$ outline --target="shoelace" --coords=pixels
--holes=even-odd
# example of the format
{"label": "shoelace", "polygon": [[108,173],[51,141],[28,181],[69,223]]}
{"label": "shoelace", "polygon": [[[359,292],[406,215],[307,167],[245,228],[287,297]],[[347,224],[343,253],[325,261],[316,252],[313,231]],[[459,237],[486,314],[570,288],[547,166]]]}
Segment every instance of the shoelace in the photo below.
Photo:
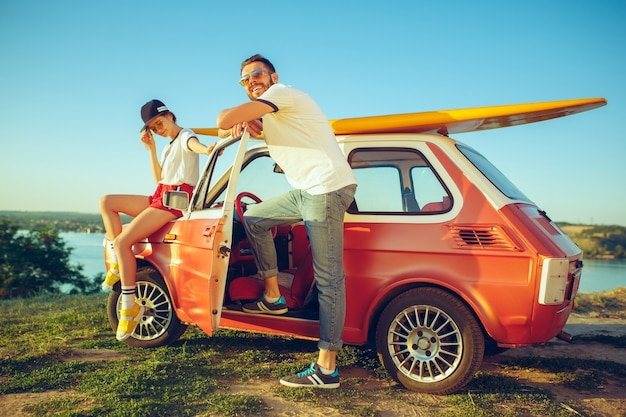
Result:
{"label": "shoelace", "polygon": [[300,377],[308,376],[309,375],[316,372],[316,371],[313,363],[310,368],[304,371],[298,373],[297,376]]}

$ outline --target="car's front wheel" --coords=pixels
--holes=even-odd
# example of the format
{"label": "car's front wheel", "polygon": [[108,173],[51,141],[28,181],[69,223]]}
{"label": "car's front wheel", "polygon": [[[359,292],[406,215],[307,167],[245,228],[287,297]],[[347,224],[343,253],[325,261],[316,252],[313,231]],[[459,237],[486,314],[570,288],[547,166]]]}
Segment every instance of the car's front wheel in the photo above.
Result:
{"label": "car's front wheel", "polygon": [[377,351],[387,372],[397,381],[410,390],[434,394],[448,394],[461,388],[471,380],[482,363],[485,342],[481,328],[471,312],[458,298],[443,290],[435,288],[416,288],[405,292],[394,298],[384,310],[378,322],[376,333]]}
{"label": "car's front wheel", "polygon": [[[145,313],[132,335],[123,342],[134,347],[151,348],[170,344],[177,340],[185,331],[187,326],[181,323],[175,313],[172,301],[163,279],[155,268],[148,266],[142,266],[137,269],[136,282],[137,286],[136,301],[145,307]],[[121,308],[121,287],[118,282],[109,294],[107,305],[107,310],[109,322],[113,330],[116,331],[119,319],[119,315]]]}

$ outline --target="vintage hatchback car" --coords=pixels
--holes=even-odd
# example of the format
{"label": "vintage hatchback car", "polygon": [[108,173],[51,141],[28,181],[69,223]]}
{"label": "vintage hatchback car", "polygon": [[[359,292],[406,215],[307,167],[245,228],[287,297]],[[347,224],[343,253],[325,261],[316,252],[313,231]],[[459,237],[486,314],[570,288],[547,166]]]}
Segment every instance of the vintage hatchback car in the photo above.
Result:
{"label": "vintage hatchback car", "polygon": [[[475,149],[449,138],[447,134],[516,125],[558,117],[605,105],[604,98],[553,102],[337,120],[331,122],[339,143],[359,182],[354,202],[345,215],[345,257],[347,312],[343,337],[346,344],[361,345],[374,343],[387,372],[409,390],[438,394],[450,393],[463,387],[480,367],[485,350],[545,343],[556,336],[567,337],[562,330],[572,309],[583,266],[581,250],[546,215]],[[275,245],[278,251],[281,288],[291,310],[283,317],[242,313],[241,303],[258,298],[263,289],[239,221],[246,206],[290,189],[280,169],[269,156],[264,141],[249,139],[247,135],[221,140],[207,162],[185,215],[136,245],[138,299],[148,311],[127,344],[139,347],[154,347],[175,342],[190,324],[198,326],[210,336],[219,327],[314,339],[319,337],[318,310],[310,249],[303,223],[275,229]],[[120,307],[120,283],[109,293],[108,314],[112,328],[116,329]],[[216,134],[216,129],[196,129],[198,133]],[[177,206],[177,196],[172,193],[169,205]]]}

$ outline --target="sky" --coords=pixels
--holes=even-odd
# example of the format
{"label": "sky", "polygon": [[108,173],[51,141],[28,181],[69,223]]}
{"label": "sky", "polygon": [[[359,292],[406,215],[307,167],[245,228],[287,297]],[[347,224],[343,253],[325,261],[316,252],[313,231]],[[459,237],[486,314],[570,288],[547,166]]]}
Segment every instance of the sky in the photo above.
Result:
{"label": "sky", "polygon": [[[595,97],[606,97],[608,106],[562,118],[521,126],[455,135],[456,139],[477,149],[555,221],[600,225],[626,225],[626,134],[621,124],[626,118],[626,4],[623,0],[429,1],[356,2],[351,0],[214,2],[205,0],[159,1],[1,0],[0,13],[0,210],[98,212],[99,197],[105,194],[151,194],[155,188],[145,147],[140,142],[140,106],[154,98],[164,101],[184,127],[214,127],[218,112],[249,100],[238,82],[241,61],[258,52],[273,61],[281,81],[310,93],[330,119]],[[169,139],[156,137],[159,152]],[[206,145],[214,138],[201,137]]]}

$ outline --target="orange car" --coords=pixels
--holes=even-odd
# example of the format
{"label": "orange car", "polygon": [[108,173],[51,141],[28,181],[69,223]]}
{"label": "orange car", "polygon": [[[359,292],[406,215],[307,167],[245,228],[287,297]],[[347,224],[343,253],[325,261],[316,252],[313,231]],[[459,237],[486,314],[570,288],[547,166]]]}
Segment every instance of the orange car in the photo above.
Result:
{"label": "orange car", "polygon": [[[605,99],[575,100],[336,120],[330,122],[359,183],[354,202],[345,215],[345,261],[347,309],[343,339],[346,344],[360,345],[374,343],[388,374],[411,390],[439,394],[454,392],[469,382],[480,367],[485,350],[545,343],[556,336],[569,337],[562,330],[572,309],[583,266],[581,250],[544,213],[477,151],[446,136],[451,133],[496,128],[550,119],[606,105]],[[264,141],[230,138],[220,141],[205,167],[188,208],[184,206],[185,215],[136,245],[138,300],[147,307],[147,313],[127,343],[132,346],[154,347],[175,342],[190,324],[198,326],[210,336],[219,327],[314,339],[319,337],[318,312],[309,245],[302,223],[276,229],[275,242],[279,258],[279,280],[290,310],[284,317],[242,313],[241,303],[259,298],[263,288],[238,219],[247,205],[286,191],[289,186],[279,168],[269,156]],[[116,330],[120,305],[120,283],[109,293],[108,314],[111,327]],[[198,133],[215,134],[215,129],[195,129]],[[177,206],[176,195],[172,194],[170,205]]]}

